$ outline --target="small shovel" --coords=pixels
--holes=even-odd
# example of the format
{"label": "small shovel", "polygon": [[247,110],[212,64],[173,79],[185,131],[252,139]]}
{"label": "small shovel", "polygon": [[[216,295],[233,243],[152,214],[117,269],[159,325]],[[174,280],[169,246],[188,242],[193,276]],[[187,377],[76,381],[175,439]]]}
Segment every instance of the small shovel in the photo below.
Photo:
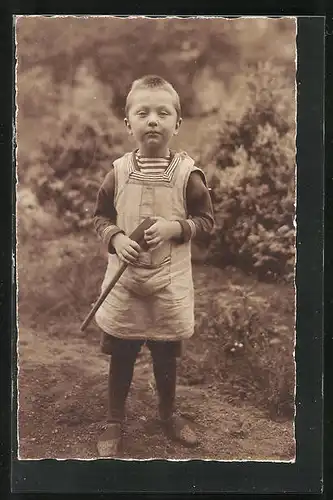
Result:
{"label": "small shovel", "polygon": [[[122,262],[119,268],[110,282],[103,291],[99,297],[89,313],[83,322],[80,328],[81,332],[85,330],[108,295],[119,279],[129,264]],[[151,227],[155,222],[155,220],[149,217],[148,217],[135,229],[129,237],[133,240],[137,242],[142,248],[145,248],[144,231]]]}

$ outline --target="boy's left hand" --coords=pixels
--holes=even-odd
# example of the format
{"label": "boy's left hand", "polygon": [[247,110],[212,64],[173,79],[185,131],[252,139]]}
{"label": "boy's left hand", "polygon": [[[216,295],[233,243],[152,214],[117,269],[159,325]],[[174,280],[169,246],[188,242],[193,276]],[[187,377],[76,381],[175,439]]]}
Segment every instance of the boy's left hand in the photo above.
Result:
{"label": "boy's left hand", "polygon": [[155,249],[161,246],[165,242],[172,238],[180,235],[182,230],[180,223],[176,221],[169,221],[161,217],[155,217],[156,222],[152,225],[149,229],[145,230],[144,237],[146,243],[150,249]]}

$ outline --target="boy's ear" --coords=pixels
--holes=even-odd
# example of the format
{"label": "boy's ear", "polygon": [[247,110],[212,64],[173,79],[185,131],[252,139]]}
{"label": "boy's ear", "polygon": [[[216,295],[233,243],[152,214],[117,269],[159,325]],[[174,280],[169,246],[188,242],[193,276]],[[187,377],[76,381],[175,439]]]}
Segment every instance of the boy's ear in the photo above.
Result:
{"label": "boy's ear", "polygon": [[132,134],[132,131],[130,123],[128,119],[129,118],[125,118],[124,121],[126,127],[129,133]]}
{"label": "boy's ear", "polygon": [[174,133],[174,135],[177,135],[182,122],[182,118],[179,118],[177,121]]}

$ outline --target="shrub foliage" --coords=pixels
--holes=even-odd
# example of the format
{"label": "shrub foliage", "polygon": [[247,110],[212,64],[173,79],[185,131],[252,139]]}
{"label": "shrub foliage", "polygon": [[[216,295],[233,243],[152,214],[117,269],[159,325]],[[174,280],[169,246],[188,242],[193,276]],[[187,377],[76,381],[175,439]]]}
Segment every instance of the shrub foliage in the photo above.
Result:
{"label": "shrub foliage", "polygon": [[105,175],[113,161],[123,153],[124,131],[119,120],[114,117],[111,107],[104,104],[109,101],[104,88],[94,78],[90,78],[83,67],[74,92],[67,88],[56,111],[45,124],[45,129],[40,139],[39,153],[36,160],[41,167],[34,180],[37,196],[41,204],[50,207],[62,221],[66,229],[74,231],[90,227],[97,191]]}
{"label": "shrub foliage", "polygon": [[295,244],[295,128],[294,97],[291,84],[282,76],[269,66],[258,67],[258,72],[248,74],[246,80],[247,98],[234,107],[235,113],[229,112],[216,131],[215,145],[201,162],[210,164],[210,180],[213,190],[213,199],[217,224],[215,241],[212,247],[212,255],[215,261],[223,265],[230,264],[256,273],[261,277],[273,277],[284,276],[288,279],[292,279],[294,270]]}

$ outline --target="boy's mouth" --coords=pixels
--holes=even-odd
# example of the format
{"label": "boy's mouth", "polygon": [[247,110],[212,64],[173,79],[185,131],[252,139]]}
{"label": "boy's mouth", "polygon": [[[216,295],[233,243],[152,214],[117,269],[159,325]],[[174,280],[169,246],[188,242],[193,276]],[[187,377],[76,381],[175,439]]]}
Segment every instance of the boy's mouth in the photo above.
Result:
{"label": "boy's mouth", "polygon": [[161,135],[159,132],[155,131],[149,131],[144,135],[155,137],[153,136],[157,136]]}

